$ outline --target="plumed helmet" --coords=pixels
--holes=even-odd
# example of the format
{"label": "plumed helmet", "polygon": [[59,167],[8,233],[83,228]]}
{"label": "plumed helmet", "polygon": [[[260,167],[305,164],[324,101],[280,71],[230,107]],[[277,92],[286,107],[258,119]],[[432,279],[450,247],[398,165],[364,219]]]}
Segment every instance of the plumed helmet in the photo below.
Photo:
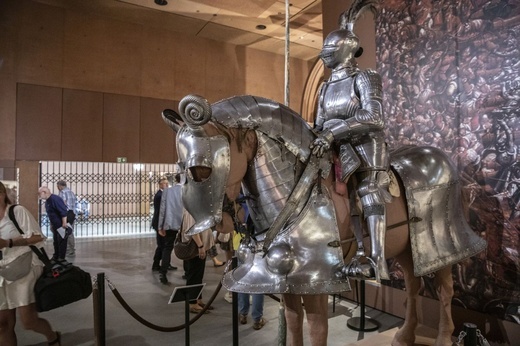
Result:
{"label": "plumed helmet", "polygon": [[355,0],[351,7],[342,14],[339,19],[339,29],[332,32],[328,35],[324,41],[323,47],[320,56],[326,66],[330,68],[334,68],[351,60],[356,57],[361,56],[362,52],[360,45],[359,39],[353,31],[355,23],[362,13],[369,9],[375,14],[379,0]]}

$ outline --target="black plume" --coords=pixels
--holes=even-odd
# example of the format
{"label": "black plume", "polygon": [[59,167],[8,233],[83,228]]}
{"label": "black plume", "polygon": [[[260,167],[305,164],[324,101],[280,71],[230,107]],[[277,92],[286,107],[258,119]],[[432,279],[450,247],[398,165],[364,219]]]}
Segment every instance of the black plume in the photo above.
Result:
{"label": "black plume", "polygon": [[354,24],[361,15],[363,13],[367,10],[371,10],[374,15],[376,15],[377,11],[380,1],[378,0],[354,0],[354,1],[349,9],[342,13],[339,21],[340,29],[346,29],[349,23]]}

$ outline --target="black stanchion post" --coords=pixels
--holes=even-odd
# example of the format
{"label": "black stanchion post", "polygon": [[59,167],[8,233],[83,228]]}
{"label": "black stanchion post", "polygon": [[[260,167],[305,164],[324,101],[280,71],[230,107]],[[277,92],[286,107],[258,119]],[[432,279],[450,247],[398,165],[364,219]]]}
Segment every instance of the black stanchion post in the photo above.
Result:
{"label": "black stanchion post", "polygon": [[105,273],[97,273],[98,293],[98,308],[99,318],[97,319],[99,336],[98,334],[98,346],[105,346],[106,342],[105,314]]}
{"label": "black stanchion post", "polygon": [[189,313],[190,307],[190,298],[187,290],[185,293],[185,345],[188,346],[190,345],[190,311]]}
{"label": "black stanchion post", "polygon": [[464,323],[463,326],[463,331],[466,332],[466,336],[464,338],[464,346],[477,346],[477,332],[476,334],[477,327],[475,324],[471,323]]}
{"label": "black stanchion post", "polygon": [[[238,295],[236,292],[232,292],[232,313],[233,325],[232,323],[233,329],[233,346],[239,346],[238,317]],[[236,268],[238,263],[237,258],[235,255],[232,259],[231,267],[234,269]]]}
{"label": "black stanchion post", "polygon": [[184,325],[185,333],[185,345],[188,346],[190,345],[190,301],[195,301],[199,298],[204,287],[205,283],[191,285],[175,287],[169,300],[169,304],[176,302],[183,301],[185,306],[185,327]]}
{"label": "black stanchion post", "polygon": [[373,331],[379,329],[379,322],[365,316],[365,280],[360,280],[360,317],[354,317],[350,318],[347,322],[347,326],[352,329],[358,331]]}

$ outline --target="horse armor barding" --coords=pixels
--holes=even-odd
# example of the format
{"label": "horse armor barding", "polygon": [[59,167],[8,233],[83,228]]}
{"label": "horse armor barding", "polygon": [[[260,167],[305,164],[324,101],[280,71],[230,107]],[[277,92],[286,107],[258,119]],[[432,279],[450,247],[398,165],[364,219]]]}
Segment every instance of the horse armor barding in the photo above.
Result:
{"label": "horse armor barding", "polygon": [[[266,254],[261,250],[263,246],[261,236],[251,243],[242,245],[238,252],[242,264],[224,276],[223,284],[232,291],[248,293],[286,293],[309,294],[333,293],[349,289],[348,280],[340,274],[344,259],[341,248],[328,246],[330,242],[340,240],[333,207],[327,188],[320,192],[313,186],[308,186],[308,192],[295,209],[295,213],[275,237]],[[485,248],[486,242],[475,235],[462,217],[457,173],[445,154],[438,149],[426,147],[412,147],[399,150],[391,155],[391,164],[403,183],[407,199],[409,218],[417,216],[423,220],[410,228],[416,275],[423,275],[457,262],[474,254]],[[305,122],[288,108],[276,102],[252,96],[237,96],[211,105],[212,121],[225,128],[231,127],[254,130],[258,138],[259,148],[242,183],[245,193],[263,191],[255,196],[257,200],[247,201],[256,228],[261,230],[272,225],[302,173],[295,170],[287,171],[287,161],[304,165],[310,160],[308,146],[316,136]],[[179,159],[188,163],[188,158],[199,154],[202,149],[193,145],[193,137],[207,137],[204,131],[188,129],[184,126],[177,136]],[[227,170],[221,167],[224,163],[213,153],[208,153],[213,159],[206,162],[218,172]],[[207,226],[216,220],[205,222],[211,218],[215,218],[215,210],[210,210],[212,214],[204,216],[203,210],[196,221]],[[201,200],[199,196],[185,194],[184,198]],[[214,196],[213,205],[222,205],[223,201]],[[265,154],[279,159],[268,163]],[[333,155],[327,155],[328,159],[326,169],[330,171],[330,159]],[[218,181],[223,181],[218,177],[211,177]],[[175,129],[167,117],[166,121]]]}

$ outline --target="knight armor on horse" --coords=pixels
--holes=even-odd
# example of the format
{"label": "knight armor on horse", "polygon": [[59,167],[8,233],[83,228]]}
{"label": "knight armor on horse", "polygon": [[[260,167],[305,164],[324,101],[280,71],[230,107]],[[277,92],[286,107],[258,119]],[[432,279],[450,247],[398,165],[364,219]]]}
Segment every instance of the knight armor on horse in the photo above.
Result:
{"label": "knight armor on horse", "polygon": [[[382,108],[382,83],[380,75],[371,69],[363,71],[359,69],[356,60],[362,53],[359,40],[353,31],[354,23],[361,13],[374,6],[374,1],[361,1],[359,6],[353,6],[342,14],[340,28],[330,33],[325,40],[320,57],[326,67],[332,69],[330,78],[322,85],[319,96],[317,117],[314,129],[320,133],[311,145],[312,153],[320,157],[336,143],[341,164],[341,173],[339,179],[346,182],[351,174],[355,172],[357,194],[361,202],[364,219],[366,220],[371,239],[371,258],[367,260],[374,270],[368,270],[362,265],[360,258],[365,256],[360,229],[355,230],[359,248],[357,255],[346,268],[345,273],[350,276],[374,277],[378,280],[390,278],[384,252],[386,227],[385,210],[385,203],[390,201],[388,190],[389,178],[388,174],[389,164],[389,157],[383,131],[385,126],[384,116]],[[354,217],[358,217],[355,201],[353,196],[351,209]]]}
{"label": "knight armor on horse", "polygon": [[[235,96],[212,104],[199,95],[188,95],[180,101],[178,114],[172,110],[163,111],[163,119],[177,134],[176,142],[179,163],[185,174],[183,185],[183,204],[195,220],[195,225],[186,233],[197,234],[209,228],[231,232],[236,229],[235,214],[226,207],[229,201],[236,204],[242,188],[253,224],[258,233],[244,237],[236,253],[240,265],[224,274],[222,285],[231,291],[242,293],[283,293],[289,328],[294,340],[301,344],[302,302],[315,316],[310,320],[312,345],[327,345],[327,294],[351,290],[346,276],[389,278],[385,257],[386,222],[393,233],[386,245],[387,256],[399,261],[404,273],[409,302],[417,297],[421,277],[434,272],[441,302],[439,330],[436,346],[450,343],[453,327],[450,311],[453,296],[451,266],[485,249],[486,241],[477,236],[467,223],[461,210],[459,173],[444,152],[438,148],[406,146],[388,153],[383,134],[382,89],[380,76],[372,70],[360,71],[354,59],[360,50],[359,40],[353,32],[353,24],[363,10],[373,7],[374,0],[356,0],[348,11],[343,14],[340,28],[326,37],[321,57],[333,73],[321,89],[316,124],[314,130],[293,110],[275,101],[252,95]],[[394,338],[393,345],[412,345],[417,322],[414,303],[407,305],[407,321]],[[359,198],[370,234],[371,257],[365,256],[361,223],[354,200]],[[356,179],[356,189],[353,196],[339,194],[334,179],[346,182],[351,175]],[[341,170],[333,169],[334,155],[339,155]],[[398,193],[387,193],[390,181]],[[352,244],[352,230],[358,243]]]}

